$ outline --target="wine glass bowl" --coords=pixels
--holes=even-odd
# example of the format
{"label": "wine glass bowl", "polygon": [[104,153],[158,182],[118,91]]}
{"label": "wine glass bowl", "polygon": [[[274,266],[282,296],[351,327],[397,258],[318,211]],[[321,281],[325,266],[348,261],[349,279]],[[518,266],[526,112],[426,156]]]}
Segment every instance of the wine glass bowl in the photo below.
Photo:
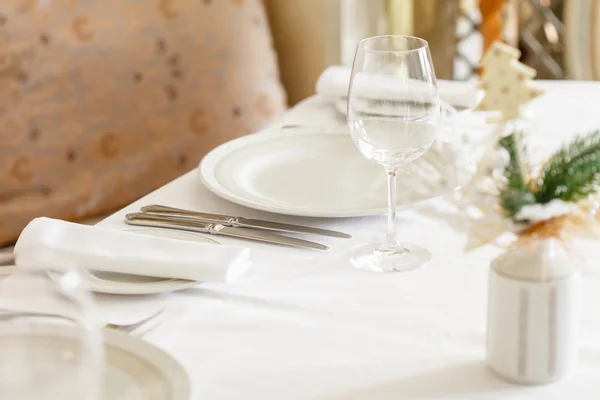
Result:
{"label": "wine glass bowl", "polygon": [[71,400],[100,400],[103,374],[103,347],[102,336],[92,296],[84,286],[78,270],[53,271],[53,278],[48,275],[49,270],[37,267],[19,267],[16,272],[0,280],[0,390],[3,399],[36,400],[54,399]]}
{"label": "wine glass bowl", "polygon": [[354,266],[375,271],[405,271],[415,269],[429,260],[432,254],[418,246],[399,242],[396,237],[395,217],[396,203],[396,177],[399,168],[419,158],[430,148],[437,134],[441,111],[436,78],[427,42],[419,38],[407,36],[388,35],[365,38],[358,44],[353,64],[348,97],[347,119],[353,140],[357,148],[366,158],[379,164],[385,169],[388,179],[388,230],[385,242],[370,244],[361,248],[351,259]]}

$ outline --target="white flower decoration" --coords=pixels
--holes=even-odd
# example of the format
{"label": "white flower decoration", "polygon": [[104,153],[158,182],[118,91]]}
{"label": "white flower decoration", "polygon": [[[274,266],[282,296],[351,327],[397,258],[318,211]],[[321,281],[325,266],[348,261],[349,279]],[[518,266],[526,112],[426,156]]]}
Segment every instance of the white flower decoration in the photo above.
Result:
{"label": "white flower decoration", "polygon": [[515,217],[516,220],[526,220],[534,223],[543,221],[571,213],[578,208],[576,204],[565,202],[559,199],[555,199],[545,204],[535,204],[522,207]]}
{"label": "white flower decoration", "polygon": [[503,170],[510,161],[510,156],[507,150],[503,148],[498,148],[493,154],[491,158],[489,166],[495,169],[501,169]]}

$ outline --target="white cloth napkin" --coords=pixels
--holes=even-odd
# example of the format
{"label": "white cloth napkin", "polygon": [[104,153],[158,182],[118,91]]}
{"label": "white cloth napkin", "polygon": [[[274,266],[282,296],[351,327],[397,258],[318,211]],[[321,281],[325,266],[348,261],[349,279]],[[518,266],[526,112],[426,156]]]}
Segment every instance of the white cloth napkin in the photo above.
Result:
{"label": "white cloth napkin", "polygon": [[[351,73],[351,68],[344,66],[330,66],[319,77],[316,84],[316,93],[319,95],[329,99],[336,100],[347,97]],[[479,95],[474,86],[465,88],[464,83],[444,80],[438,80],[438,88],[440,99],[456,107],[473,108],[477,103]],[[370,82],[370,87],[368,91],[361,90],[361,96],[366,98],[377,99],[385,98],[388,94],[395,98],[398,93],[398,86],[392,77],[372,75],[368,77]],[[403,88],[400,92],[405,93],[407,89]]]}
{"label": "white cloth napkin", "polygon": [[69,267],[169,278],[184,279],[207,282],[228,282],[241,276],[249,266],[249,255],[250,249],[213,244],[178,240],[73,223],[49,218],[38,218],[30,222],[20,235],[14,250],[16,265],[62,269]]}

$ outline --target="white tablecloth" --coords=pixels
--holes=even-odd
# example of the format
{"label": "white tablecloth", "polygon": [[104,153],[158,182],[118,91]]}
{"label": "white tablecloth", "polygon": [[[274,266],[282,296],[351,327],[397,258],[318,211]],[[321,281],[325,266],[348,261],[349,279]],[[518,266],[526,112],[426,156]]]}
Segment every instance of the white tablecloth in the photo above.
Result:
{"label": "white tablecloth", "polygon": [[[326,253],[244,242],[253,249],[254,267],[244,278],[230,285],[202,285],[195,289],[156,298],[111,299],[115,311],[164,302],[168,313],[163,324],[144,337],[175,356],[188,370],[194,385],[195,399],[258,399],[262,400],[323,399],[333,400],[430,399],[600,399],[600,280],[592,273],[585,278],[585,308],[579,370],[574,378],[552,385],[540,387],[513,386],[495,377],[484,365],[484,346],[488,263],[500,251],[490,245],[465,255],[462,250],[467,238],[445,200],[439,199],[398,215],[400,236],[428,248],[435,256],[426,267],[409,273],[381,274],[352,269],[347,262],[348,251],[384,230],[384,217],[329,220],[316,220],[271,215],[237,206],[213,195],[199,182],[196,171],[192,171],[101,222],[101,226],[124,229],[123,215],[151,203],[314,225],[348,232],[354,236],[352,240],[325,240],[332,248]],[[533,103],[531,109],[536,115],[535,140],[550,149],[572,134],[600,126],[600,83],[544,83],[547,93]],[[276,123],[327,126],[345,123],[329,104],[318,98],[311,98],[293,109]],[[223,243],[240,241],[217,237]]]}

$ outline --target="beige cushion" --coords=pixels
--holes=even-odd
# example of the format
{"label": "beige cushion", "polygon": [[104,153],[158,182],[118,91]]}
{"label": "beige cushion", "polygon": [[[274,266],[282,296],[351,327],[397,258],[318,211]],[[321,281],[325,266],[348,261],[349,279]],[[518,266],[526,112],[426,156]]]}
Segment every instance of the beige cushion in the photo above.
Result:
{"label": "beige cushion", "polygon": [[31,1],[27,0],[3,0],[0,7],[0,245],[13,240],[29,220],[40,215],[75,220],[124,205],[196,166],[202,156],[218,144],[259,129],[284,110],[285,100],[264,7],[260,0],[76,0]]}

